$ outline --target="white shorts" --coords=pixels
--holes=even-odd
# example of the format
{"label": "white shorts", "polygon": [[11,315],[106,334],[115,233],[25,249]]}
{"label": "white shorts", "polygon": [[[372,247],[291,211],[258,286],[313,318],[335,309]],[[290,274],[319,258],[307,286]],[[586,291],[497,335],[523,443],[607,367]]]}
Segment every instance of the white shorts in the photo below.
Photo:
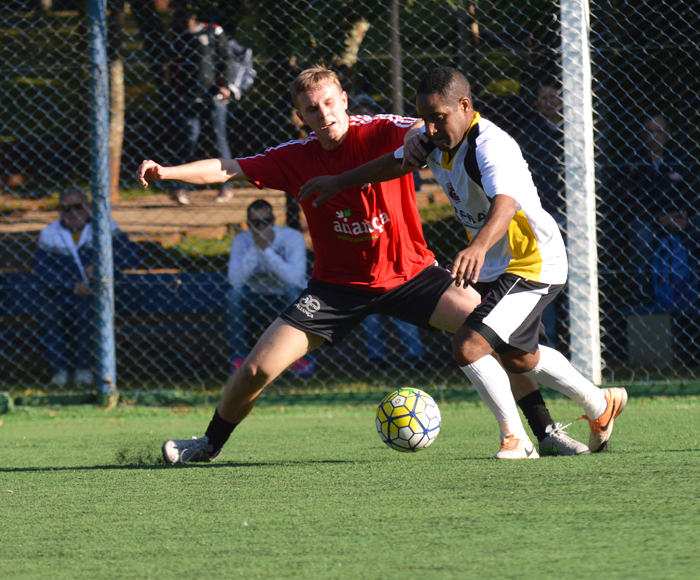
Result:
{"label": "white shorts", "polygon": [[542,311],[563,289],[564,285],[553,285],[534,282],[512,274],[504,274],[493,282],[475,284],[474,288],[482,295],[482,302],[467,318],[465,325],[477,332],[486,339],[496,352],[500,353],[516,350],[521,350],[534,354],[537,350],[538,344],[547,342],[541,322]]}

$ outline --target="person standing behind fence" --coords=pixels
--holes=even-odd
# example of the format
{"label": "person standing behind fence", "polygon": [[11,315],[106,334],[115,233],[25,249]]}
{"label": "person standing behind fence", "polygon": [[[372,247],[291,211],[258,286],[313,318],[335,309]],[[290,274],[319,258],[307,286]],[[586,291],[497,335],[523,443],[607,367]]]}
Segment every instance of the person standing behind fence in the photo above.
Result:
{"label": "person standing behind fence", "polygon": [[680,234],[693,230],[688,224],[697,220],[698,180],[689,167],[688,155],[678,148],[674,147],[671,135],[671,126],[666,116],[659,111],[650,111],[643,121],[642,146],[626,154],[619,166],[619,173],[614,185],[614,199],[627,224],[628,255],[634,281],[638,284],[637,294],[642,304],[656,301],[652,272],[654,255],[660,240],[675,235],[677,243],[682,243],[684,236]]}
{"label": "person standing behind fence", "polygon": [[[535,92],[536,96],[531,114],[521,125],[521,130],[516,140],[520,146],[531,173],[533,181],[538,192],[543,209],[551,215],[565,232],[566,216],[565,180],[563,102],[558,82],[554,79],[545,79],[540,83]],[[558,300],[546,306],[542,316],[542,322],[545,327],[548,338],[558,343],[557,321],[561,325],[565,312],[562,301]]]}
{"label": "person standing behind fence", "polygon": [[566,202],[565,195],[564,126],[562,110],[563,103],[558,83],[554,80],[545,80],[537,88],[532,113],[522,126],[521,133],[516,140],[521,147],[523,155],[529,166],[533,181],[538,191],[543,209],[552,215],[561,227],[565,222]]}
{"label": "person standing behind fence", "polygon": [[[258,199],[247,207],[247,222],[249,229],[235,236],[231,246],[228,275],[231,287],[227,294],[231,316],[230,337],[231,359],[231,373],[235,372],[242,364],[249,351],[246,339],[248,333],[257,337],[277,315],[282,309],[295,300],[306,286],[308,279],[306,272],[306,243],[302,232],[291,228],[276,226],[272,207],[266,200]],[[298,377],[312,378],[314,370],[313,360],[309,356],[298,359],[289,370]],[[257,328],[247,328],[248,320],[253,319],[257,313],[270,313],[271,317]]]}
{"label": "person standing behind fence", "polygon": [[[188,5],[181,14],[180,27],[173,45],[175,68],[173,79],[178,111],[185,133],[179,156],[181,163],[196,161],[196,152],[203,125],[209,125],[213,131],[216,153],[219,158],[231,158],[226,127],[227,107],[232,88],[228,85],[235,75],[235,59],[226,34],[220,26],[199,21],[197,11]],[[183,205],[191,204],[187,186],[179,184],[169,193],[172,199]],[[227,202],[234,196],[230,184],[222,184],[215,199],[218,202]]]}
{"label": "person standing behind fence", "polygon": [[[51,223],[40,233],[39,246],[34,256],[34,271],[46,287],[42,306],[42,342],[46,350],[47,362],[53,374],[52,383],[62,386],[69,382],[70,370],[75,367],[73,382],[79,385],[89,385],[93,383],[92,369],[92,304],[93,252],[92,247],[93,233],[87,196],[78,189],[67,189],[59,197],[60,219]],[[136,266],[138,259],[137,248],[117,226],[112,220],[113,261],[116,271]]]}
{"label": "person standing behind fence", "polygon": [[[386,357],[386,348],[384,321],[380,315],[370,315],[363,320],[361,324],[365,340],[365,346],[370,367],[378,369],[389,369],[390,365]],[[421,341],[418,327],[405,322],[397,318],[391,318],[399,337],[405,358],[415,368],[424,369],[425,365],[423,359],[423,346]],[[351,114],[373,116],[383,113],[382,109],[371,95],[365,93],[360,93],[349,100]],[[416,192],[420,190],[422,182],[418,170],[413,175]]]}

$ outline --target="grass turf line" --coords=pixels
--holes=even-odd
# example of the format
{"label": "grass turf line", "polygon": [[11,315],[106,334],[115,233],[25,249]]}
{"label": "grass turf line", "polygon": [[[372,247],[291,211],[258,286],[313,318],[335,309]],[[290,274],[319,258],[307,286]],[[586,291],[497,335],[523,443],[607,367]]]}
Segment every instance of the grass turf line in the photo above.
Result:
{"label": "grass turf line", "polygon": [[[700,563],[697,547],[700,536],[700,434],[700,401],[694,398],[662,400],[632,399],[617,423],[609,452],[586,457],[500,462],[488,459],[497,449],[497,431],[488,410],[480,403],[441,404],[443,429],[433,447],[415,454],[399,454],[382,445],[375,431],[373,406],[306,406],[261,408],[239,427],[218,462],[181,467],[161,465],[160,445],[166,438],[201,435],[211,416],[213,408],[170,409],[121,406],[109,413],[92,407],[23,408],[2,417],[0,428],[0,543],[3,547],[0,574],[3,578],[112,578],[389,579],[421,576],[430,579],[584,578],[600,576],[635,579],[696,578]],[[557,399],[550,406],[557,421],[579,415],[577,406]],[[571,426],[571,434],[585,441],[588,427],[582,421]]]}

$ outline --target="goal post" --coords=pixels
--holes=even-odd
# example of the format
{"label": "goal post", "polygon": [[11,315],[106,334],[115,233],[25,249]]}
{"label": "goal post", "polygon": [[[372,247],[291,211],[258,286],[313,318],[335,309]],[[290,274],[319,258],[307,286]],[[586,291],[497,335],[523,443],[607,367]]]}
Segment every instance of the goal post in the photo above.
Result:
{"label": "goal post", "polygon": [[598,385],[602,382],[597,252],[593,125],[591,60],[589,43],[590,15],[588,0],[561,0],[562,81],[563,85],[566,180],[567,234],[567,247],[569,259],[569,303],[571,362],[582,374]]}

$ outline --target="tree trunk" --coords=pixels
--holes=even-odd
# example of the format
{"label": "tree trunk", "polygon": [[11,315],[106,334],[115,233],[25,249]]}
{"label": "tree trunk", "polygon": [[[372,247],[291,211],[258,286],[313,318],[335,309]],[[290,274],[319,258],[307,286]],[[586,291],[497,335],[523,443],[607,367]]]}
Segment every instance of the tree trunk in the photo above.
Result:
{"label": "tree trunk", "polygon": [[110,162],[110,198],[112,202],[119,200],[119,188],[124,130],[125,108],[124,73],[122,59],[111,62],[110,71],[110,131],[109,140]]}
{"label": "tree trunk", "polygon": [[108,45],[108,51],[110,82],[110,126],[109,141],[110,163],[110,198],[113,203],[119,199],[119,189],[124,129],[125,107],[124,74],[122,55],[122,51],[124,31],[124,0],[110,0],[111,16],[108,29],[109,40]]}

